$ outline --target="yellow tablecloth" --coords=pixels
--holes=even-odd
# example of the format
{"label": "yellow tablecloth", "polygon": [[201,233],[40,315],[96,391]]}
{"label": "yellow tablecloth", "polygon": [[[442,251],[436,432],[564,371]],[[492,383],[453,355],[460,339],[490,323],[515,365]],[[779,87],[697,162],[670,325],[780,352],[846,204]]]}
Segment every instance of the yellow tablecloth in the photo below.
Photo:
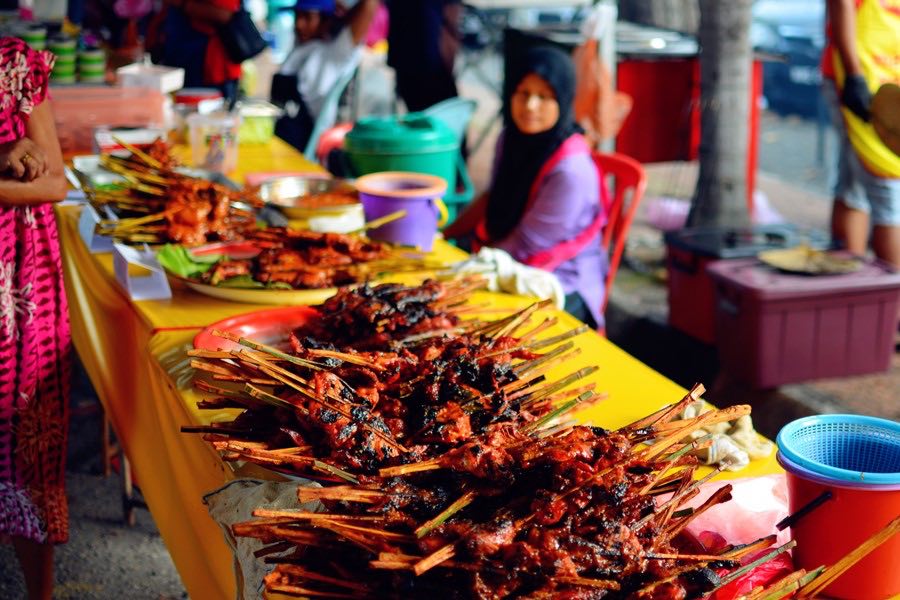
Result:
{"label": "yellow tablecloth", "polygon": [[[182,425],[204,423],[226,416],[196,409],[197,397],[190,388],[185,352],[200,327],[234,315],[267,308],[212,299],[175,285],[172,300],[131,302],[115,281],[109,254],[91,255],[77,234],[77,207],[60,207],[57,211],[72,325],[73,341],[134,470],[134,474],[190,596],[196,600],[229,598],[235,595],[231,556],[220,532],[201,502],[202,495],[229,481],[235,475],[198,435],[179,433]],[[609,397],[579,417],[603,427],[618,427],[681,398],[686,391],[617,348],[614,344],[591,332],[576,339],[582,354],[550,374],[551,378],[565,375],[590,364],[601,367],[591,378]],[[315,168],[287,146],[279,142],[241,153],[243,171],[300,171]],[[480,293],[473,301],[489,303],[495,309],[524,307],[530,300],[496,294]],[[779,471],[773,458],[754,463],[736,476],[751,476]],[[435,253],[446,261],[462,257],[460,251],[444,243],[437,244]],[[570,329],[578,323],[566,313],[559,313],[560,322],[548,335]]]}

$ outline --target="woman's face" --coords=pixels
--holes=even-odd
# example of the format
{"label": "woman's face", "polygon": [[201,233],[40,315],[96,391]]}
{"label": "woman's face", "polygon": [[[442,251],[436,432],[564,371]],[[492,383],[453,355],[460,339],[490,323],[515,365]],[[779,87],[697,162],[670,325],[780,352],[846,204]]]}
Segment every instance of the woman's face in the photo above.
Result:
{"label": "woman's face", "polygon": [[546,81],[534,73],[525,76],[518,85],[511,96],[511,114],[513,122],[520,131],[525,134],[537,134],[550,130],[558,121],[560,114],[560,108],[553,89]]}

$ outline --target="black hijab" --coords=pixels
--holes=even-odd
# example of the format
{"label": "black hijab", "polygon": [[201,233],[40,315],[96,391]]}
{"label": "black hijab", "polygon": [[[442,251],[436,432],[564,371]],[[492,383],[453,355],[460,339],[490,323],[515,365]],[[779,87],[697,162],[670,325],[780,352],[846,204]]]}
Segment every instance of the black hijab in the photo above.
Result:
{"label": "black hijab", "polygon": [[[568,137],[581,130],[574,122],[573,109],[576,81],[574,66],[570,57],[560,50],[546,45],[529,50],[511,65],[504,93],[504,115],[505,129],[500,161],[489,198],[486,213],[486,226],[491,240],[502,240],[514,229],[523,216],[531,187],[541,167]],[[511,98],[519,84],[529,74],[535,74],[547,82],[554,91],[559,105],[559,119],[550,130],[536,134],[525,134],[516,127],[511,115]]]}

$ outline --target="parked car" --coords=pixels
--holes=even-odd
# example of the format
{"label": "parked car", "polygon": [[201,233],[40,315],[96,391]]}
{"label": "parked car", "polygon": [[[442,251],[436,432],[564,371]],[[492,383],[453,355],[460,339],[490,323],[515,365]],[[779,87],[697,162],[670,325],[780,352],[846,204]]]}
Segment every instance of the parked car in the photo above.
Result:
{"label": "parked car", "polygon": [[771,55],[773,59],[764,63],[763,90],[769,109],[782,114],[796,114],[815,119],[820,113],[821,57],[825,44],[824,24],[825,20],[825,0],[757,0],[753,6],[753,17],[751,29],[751,38],[755,51]]}

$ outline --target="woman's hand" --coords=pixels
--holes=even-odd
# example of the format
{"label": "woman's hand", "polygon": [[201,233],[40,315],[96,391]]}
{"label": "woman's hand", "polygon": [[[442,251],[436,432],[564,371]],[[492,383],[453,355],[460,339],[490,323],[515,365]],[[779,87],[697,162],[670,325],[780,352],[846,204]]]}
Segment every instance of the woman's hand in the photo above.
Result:
{"label": "woman's hand", "polygon": [[0,144],[0,173],[24,182],[30,182],[47,173],[49,168],[49,164],[45,152],[29,138],[25,137],[13,142]]}

